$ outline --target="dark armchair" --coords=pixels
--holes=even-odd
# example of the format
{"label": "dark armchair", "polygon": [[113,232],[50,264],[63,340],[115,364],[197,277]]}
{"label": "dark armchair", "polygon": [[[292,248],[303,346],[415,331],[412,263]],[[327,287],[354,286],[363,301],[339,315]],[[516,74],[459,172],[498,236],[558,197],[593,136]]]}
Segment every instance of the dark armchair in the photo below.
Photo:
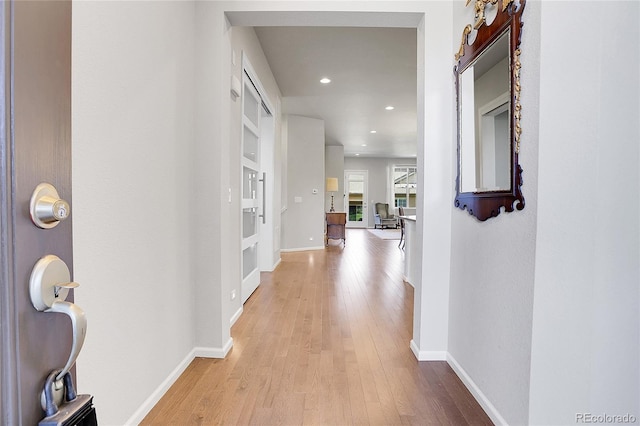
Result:
{"label": "dark armchair", "polygon": [[374,208],[374,228],[377,229],[377,226],[385,227],[391,227],[398,228],[398,223],[397,219],[394,215],[389,213],[389,205],[386,203],[375,203]]}

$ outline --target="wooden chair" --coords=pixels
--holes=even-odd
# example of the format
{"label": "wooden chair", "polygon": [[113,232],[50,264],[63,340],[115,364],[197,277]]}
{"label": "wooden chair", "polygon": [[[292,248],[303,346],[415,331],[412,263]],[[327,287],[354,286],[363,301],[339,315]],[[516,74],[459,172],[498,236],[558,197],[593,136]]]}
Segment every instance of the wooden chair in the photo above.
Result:
{"label": "wooden chair", "polygon": [[398,210],[399,214],[399,218],[401,233],[401,237],[399,242],[398,247],[404,249],[406,240],[405,242],[404,236],[405,234],[405,226],[404,219],[401,217],[404,216],[404,208],[399,206]]}

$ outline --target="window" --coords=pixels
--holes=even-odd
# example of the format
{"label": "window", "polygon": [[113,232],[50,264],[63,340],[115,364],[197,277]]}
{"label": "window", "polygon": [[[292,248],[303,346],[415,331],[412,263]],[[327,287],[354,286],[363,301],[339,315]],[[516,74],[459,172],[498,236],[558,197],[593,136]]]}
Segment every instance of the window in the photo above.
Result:
{"label": "window", "polygon": [[395,166],[393,175],[394,201],[395,207],[403,207],[416,208],[417,166]]}

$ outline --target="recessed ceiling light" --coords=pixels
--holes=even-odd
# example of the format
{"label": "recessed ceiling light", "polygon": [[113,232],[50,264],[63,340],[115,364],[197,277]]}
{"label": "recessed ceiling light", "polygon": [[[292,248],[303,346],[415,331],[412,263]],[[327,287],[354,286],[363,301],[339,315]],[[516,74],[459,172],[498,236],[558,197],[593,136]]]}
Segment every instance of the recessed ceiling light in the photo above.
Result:
{"label": "recessed ceiling light", "polygon": [[373,134],[377,133],[377,131],[375,130],[371,130],[370,133]]}
{"label": "recessed ceiling light", "polygon": [[367,144],[363,144],[360,146],[365,147],[367,146]]}
{"label": "recessed ceiling light", "polygon": [[320,82],[323,84],[327,84],[331,82],[331,79],[330,79],[326,77],[325,77],[320,80]]}
{"label": "recessed ceiling light", "polygon": [[356,152],[355,156],[359,156],[361,154],[357,153]]}
{"label": "recessed ceiling light", "polygon": [[394,107],[392,106],[388,106],[384,108],[389,111],[394,109]]}

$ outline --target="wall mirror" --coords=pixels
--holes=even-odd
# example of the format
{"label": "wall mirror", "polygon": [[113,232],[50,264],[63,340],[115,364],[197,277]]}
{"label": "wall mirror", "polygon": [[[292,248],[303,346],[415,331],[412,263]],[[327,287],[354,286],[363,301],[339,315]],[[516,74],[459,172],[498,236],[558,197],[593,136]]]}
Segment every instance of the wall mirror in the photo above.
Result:
{"label": "wall mirror", "polygon": [[522,210],[525,204],[521,190],[522,182],[522,170],[518,162],[521,129],[520,124],[520,42],[522,27],[522,14],[526,0],[467,0],[467,5],[473,1],[475,8],[475,24],[464,27],[460,49],[455,56],[456,65],[454,69],[456,80],[457,118],[457,172],[455,205],[482,221],[498,215],[503,207],[505,211]]}

